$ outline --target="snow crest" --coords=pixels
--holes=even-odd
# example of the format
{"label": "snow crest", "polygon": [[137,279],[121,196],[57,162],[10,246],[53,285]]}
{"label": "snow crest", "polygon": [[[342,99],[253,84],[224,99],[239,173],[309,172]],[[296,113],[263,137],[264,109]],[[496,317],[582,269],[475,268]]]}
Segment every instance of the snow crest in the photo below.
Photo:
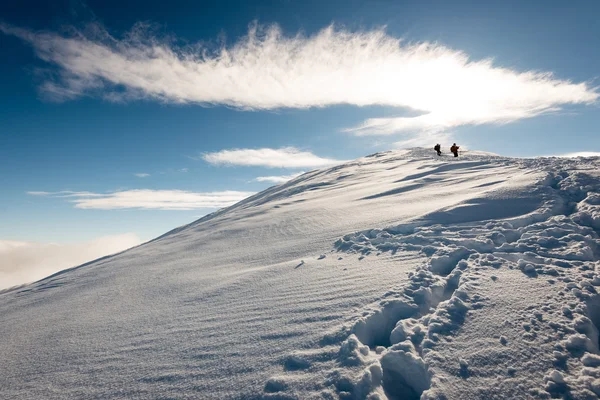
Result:
{"label": "snow crest", "polygon": [[451,399],[538,398],[593,399],[600,395],[600,274],[600,159],[515,159],[466,151],[458,158],[439,156],[429,149],[378,153],[342,165],[306,173],[128,251],[60,272],[33,284],[0,291],[1,398],[192,398],[248,400],[267,399]]}
{"label": "snow crest", "polygon": [[[329,370],[327,380],[311,387],[312,392],[279,391],[290,398],[389,399],[433,399],[468,398],[554,398],[591,399],[600,397],[600,357],[599,353],[600,297],[596,288],[600,285],[600,237],[600,182],[597,159],[590,162],[538,159],[521,161],[524,168],[546,171],[532,191],[545,201],[536,210],[522,215],[495,220],[491,218],[473,219],[478,207],[453,208],[421,217],[409,223],[382,229],[371,229],[346,235],[335,243],[335,252],[357,254],[365,263],[373,256],[392,256],[400,252],[415,251],[427,256],[427,262],[408,274],[408,281],[401,287],[385,294],[381,301],[368,307],[353,323],[323,339],[322,348],[304,352],[303,371]],[[485,313],[493,317],[499,303],[510,303],[515,294],[526,297],[528,287],[550,291],[543,302],[526,305],[500,324],[500,331],[490,335],[498,341],[491,352],[476,345],[458,352],[450,347],[467,318],[474,324],[486,324]],[[500,366],[505,370],[497,376],[512,382],[495,390],[482,381]],[[530,347],[525,353],[542,356],[541,362],[524,363],[517,359],[523,345]],[[510,287],[497,284],[510,275]],[[288,368],[290,379],[299,379]],[[456,222],[447,224],[433,223],[441,220]],[[331,350],[340,341],[338,353]],[[474,330],[487,331],[480,326]],[[540,347],[533,353],[531,347]]]}

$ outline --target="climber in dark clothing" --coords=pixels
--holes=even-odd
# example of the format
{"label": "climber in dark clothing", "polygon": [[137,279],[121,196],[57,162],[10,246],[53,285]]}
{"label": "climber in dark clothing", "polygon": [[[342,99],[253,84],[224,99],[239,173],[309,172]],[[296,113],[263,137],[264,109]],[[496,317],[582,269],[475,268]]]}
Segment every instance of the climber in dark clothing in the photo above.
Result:
{"label": "climber in dark clothing", "polygon": [[450,150],[454,155],[454,157],[458,157],[458,154],[459,146],[455,145],[457,144],[455,143],[451,146]]}
{"label": "climber in dark clothing", "polygon": [[436,144],[434,147],[434,149],[437,153],[438,156],[441,156],[441,146],[440,144]]}

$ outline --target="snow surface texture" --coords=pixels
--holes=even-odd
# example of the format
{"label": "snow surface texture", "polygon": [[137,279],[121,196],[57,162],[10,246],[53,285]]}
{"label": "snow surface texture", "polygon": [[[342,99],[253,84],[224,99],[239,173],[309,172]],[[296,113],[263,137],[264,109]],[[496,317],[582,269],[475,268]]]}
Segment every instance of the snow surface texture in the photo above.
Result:
{"label": "snow surface texture", "polygon": [[36,283],[0,293],[1,398],[79,398],[388,399],[597,398],[600,393],[600,297],[595,288],[600,285],[600,236],[600,159],[512,159],[472,152],[457,159],[437,156],[428,150],[380,153],[328,169],[310,172],[131,250],[59,273]]}

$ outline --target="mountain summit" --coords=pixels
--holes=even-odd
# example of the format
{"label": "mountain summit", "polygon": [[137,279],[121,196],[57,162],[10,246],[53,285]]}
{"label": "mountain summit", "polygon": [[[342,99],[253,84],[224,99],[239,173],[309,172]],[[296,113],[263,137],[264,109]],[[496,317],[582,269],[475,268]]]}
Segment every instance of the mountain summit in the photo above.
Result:
{"label": "mountain summit", "polygon": [[552,158],[518,159],[467,151],[457,159],[421,149],[373,154],[338,166],[309,172],[130,250],[57,273],[40,281],[0,293],[0,398],[70,398],[343,399],[433,399],[546,398],[553,397],[594,398],[600,394],[600,362],[598,332],[600,325],[600,275],[600,158]]}

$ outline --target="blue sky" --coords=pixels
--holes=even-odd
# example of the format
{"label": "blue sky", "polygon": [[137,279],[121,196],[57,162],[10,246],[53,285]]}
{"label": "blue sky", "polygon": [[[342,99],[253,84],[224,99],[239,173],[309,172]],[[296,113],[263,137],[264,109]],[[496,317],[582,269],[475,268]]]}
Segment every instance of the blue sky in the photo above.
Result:
{"label": "blue sky", "polygon": [[[600,116],[597,105],[600,33],[596,18],[600,11],[598,1],[553,2],[549,1],[369,1],[86,1],[25,1],[0,3],[0,173],[2,196],[0,203],[0,240],[70,243],[130,232],[145,241],[274,183],[275,179],[364,155],[403,146],[455,141],[470,148],[514,156],[548,155],[600,150]],[[219,54],[224,47],[229,53],[229,64]],[[254,26],[257,31],[254,43],[247,38]],[[529,71],[553,75],[525,75]]]}

